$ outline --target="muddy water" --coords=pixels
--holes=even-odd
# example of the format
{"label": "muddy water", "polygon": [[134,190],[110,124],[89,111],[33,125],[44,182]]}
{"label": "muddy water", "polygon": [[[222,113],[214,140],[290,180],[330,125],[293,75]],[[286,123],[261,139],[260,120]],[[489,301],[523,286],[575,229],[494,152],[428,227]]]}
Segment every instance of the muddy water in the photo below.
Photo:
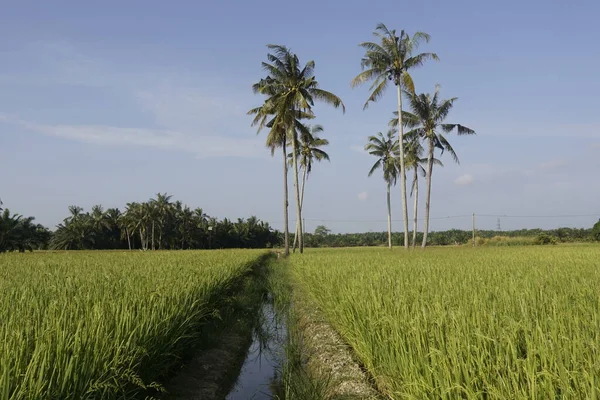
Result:
{"label": "muddy water", "polygon": [[283,345],[285,338],[285,331],[284,326],[277,321],[272,305],[266,303],[261,309],[262,317],[261,329],[254,333],[253,337],[253,341],[249,349],[240,372],[238,379],[234,387],[225,399],[228,400],[264,400],[272,398],[272,391],[271,387],[277,380],[277,370],[282,361]]}

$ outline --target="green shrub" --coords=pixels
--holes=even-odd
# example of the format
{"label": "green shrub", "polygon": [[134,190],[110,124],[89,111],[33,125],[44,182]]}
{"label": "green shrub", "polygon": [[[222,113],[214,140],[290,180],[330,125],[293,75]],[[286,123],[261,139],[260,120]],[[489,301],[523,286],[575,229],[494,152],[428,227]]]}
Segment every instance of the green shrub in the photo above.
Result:
{"label": "green shrub", "polygon": [[591,234],[593,240],[600,241],[600,220],[593,226]]}
{"label": "green shrub", "polygon": [[541,233],[536,236],[535,240],[535,244],[540,245],[553,245],[557,244],[557,240],[556,238],[545,233]]}

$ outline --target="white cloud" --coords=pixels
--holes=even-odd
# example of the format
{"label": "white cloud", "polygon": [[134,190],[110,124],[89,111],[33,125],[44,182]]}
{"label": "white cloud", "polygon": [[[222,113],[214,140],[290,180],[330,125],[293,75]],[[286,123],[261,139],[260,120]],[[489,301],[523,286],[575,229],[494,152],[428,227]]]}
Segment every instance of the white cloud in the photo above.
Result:
{"label": "white cloud", "polygon": [[97,145],[122,146],[140,146],[151,147],[166,150],[176,150],[192,153],[199,157],[225,156],[244,157],[259,157],[267,154],[260,138],[246,139],[239,139],[210,135],[204,136],[185,134],[177,131],[145,129],[141,128],[128,128],[98,125],[45,125],[0,115],[0,121],[7,122],[21,127],[27,130],[41,134]]}
{"label": "white cloud", "polygon": [[[116,146],[141,146],[192,153],[199,157],[222,156],[246,157],[267,156],[268,152],[264,147],[264,137],[257,137],[249,126],[250,119],[240,105],[245,103],[244,95],[223,87],[216,96],[214,88],[199,86],[194,76],[187,74],[185,70],[163,70],[145,66],[125,70],[114,68],[107,59],[87,54],[68,42],[58,40],[33,42],[15,51],[14,57],[40,67],[24,75],[0,76],[0,85],[4,82],[41,85],[86,85],[90,91],[101,86],[113,87],[124,98],[135,100],[134,113],[140,110],[148,112],[155,126],[144,123],[131,127],[114,126],[110,120],[97,125],[85,124],[77,125],[64,118],[64,124],[48,125],[35,120],[22,120],[18,117],[0,115],[0,122],[6,122],[36,133],[97,145]],[[135,65],[136,60],[127,60],[130,64]],[[251,91],[247,90],[247,96],[252,96]]]}
{"label": "white cloud", "polygon": [[455,182],[456,185],[462,186],[471,184],[474,180],[473,176],[469,174],[464,174],[456,179]]}
{"label": "white cloud", "polygon": [[366,192],[360,192],[357,197],[358,197],[358,200],[362,202],[366,201],[368,197],[368,193]]}
{"label": "white cloud", "polygon": [[539,164],[538,168],[543,171],[548,171],[562,168],[567,166],[568,165],[568,161],[563,158],[559,158],[561,159],[556,159],[545,162]]}
{"label": "white cloud", "polygon": [[150,63],[140,64],[140,59],[124,59],[119,55],[120,63],[127,64],[131,68],[116,68],[109,54],[92,53],[88,48],[63,40],[50,40],[32,42],[14,50],[9,56],[38,67],[22,74],[0,75],[0,85],[6,82],[30,85],[82,85],[92,91],[100,87],[110,87],[123,98],[133,100],[132,112],[138,116],[140,110],[147,113],[147,120],[131,127],[116,126],[111,120],[102,121],[99,125],[72,124],[68,116],[63,119],[64,124],[48,125],[32,117],[26,122],[16,117],[4,117],[0,115],[0,119],[38,133],[98,145],[125,146],[142,146],[181,151],[195,154],[200,157],[217,156],[266,156],[270,153],[264,147],[264,135],[256,137],[254,128],[250,127],[251,117],[246,115],[246,104],[254,104],[250,99],[254,97],[248,88],[240,89],[224,83],[199,79],[195,70],[193,74],[185,68],[171,69],[158,67]]}
{"label": "white cloud", "polygon": [[134,92],[134,96],[142,108],[151,112],[158,123],[171,129],[193,130],[201,134],[207,130],[223,127],[224,124],[230,124],[234,119],[242,120],[245,128],[250,124],[250,118],[246,114],[246,110],[242,108],[236,98],[243,97],[233,93],[222,95],[213,95],[214,90],[210,88],[203,88],[192,85],[172,84],[164,83],[152,89],[146,89]]}

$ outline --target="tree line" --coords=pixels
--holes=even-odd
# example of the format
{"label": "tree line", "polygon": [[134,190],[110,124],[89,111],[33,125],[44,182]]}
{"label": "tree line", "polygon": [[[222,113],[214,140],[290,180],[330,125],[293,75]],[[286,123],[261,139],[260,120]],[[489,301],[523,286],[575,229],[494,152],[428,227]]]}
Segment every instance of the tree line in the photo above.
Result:
{"label": "tree line", "polygon": [[[419,45],[430,40],[428,33],[418,32],[411,36],[403,30],[399,33],[379,23],[374,31],[375,41],[359,43],[365,53],[361,60],[362,71],[351,82],[352,88],[370,82],[370,94],[363,108],[367,109],[370,103],[380,100],[391,83],[396,87],[397,105],[387,125],[391,128],[385,136],[381,133],[369,136],[365,150],[378,158],[369,172],[369,177],[378,169],[382,169],[387,188],[388,246],[392,248],[391,203],[391,187],[400,179],[404,235],[403,246],[409,248],[409,229],[407,195],[407,170],[413,174],[410,194],[414,197],[412,246],[416,246],[417,236],[419,175],[426,178],[424,233],[419,239],[422,247],[427,246],[431,200],[432,175],[434,165],[443,165],[435,156],[436,149],[448,153],[458,163],[459,159],[446,135],[454,131],[459,135],[473,135],[475,131],[463,125],[445,121],[457,98],[440,99],[438,85],[433,94],[417,93],[410,71],[425,64],[429,60],[440,61],[435,53],[418,53]],[[324,159],[324,151],[317,147],[327,145],[326,141],[315,136],[315,132],[307,122],[315,118],[314,105],[317,100],[345,110],[342,100],[334,94],[321,89],[315,76],[315,64],[313,60],[301,65],[297,55],[288,48],[280,45],[268,45],[267,61],[261,64],[267,75],[253,86],[253,91],[266,97],[263,104],[247,112],[255,116],[252,125],[258,125],[258,131],[268,128],[266,143],[273,156],[277,148],[282,148],[284,197],[284,241],[285,255],[289,254],[288,197],[288,168],[291,164],[296,208],[296,224],[293,251],[297,240],[301,253],[305,244],[302,229],[303,198],[310,161]],[[410,111],[403,110],[403,98],[408,100]],[[306,148],[319,149],[319,154],[312,151]],[[319,140],[318,146],[310,146]],[[299,177],[302,173],[302,185]],[[286,152],[291,146],[291,153]]]}
{"label": "tree line", "polygon": [[11,212],[8,208],[4,209],[2,201],[0,199],[0,253],[4,252],[13,251],[24,252],[47,247],[52,233],[46,228],[40,224],[34,223],[34,217],[25,217],[22,215]]}
{"label": "tree line", "polygon": [[[154,198],[142,203],[128,203],[124,212],[116,208],[103,209],[101,205],[93,206],[88,213],[78,206],[70,206],[68,216],[52,231],[40,224],[34,223],[34,217],[24,217],[0,206],[0,252],[15,251],[21,252],[48,249],[61,250],[128,249],[132,250],[246,248],[262,248],[281,247],[284,243],[284,233],[271,228],[269,224],[254,217],[232,221],[228,219],[219,220],[206,214],[201,208],[192,209],[178,201],[171,202],[171,196],[159,193]],[[528,229],[507,231],[476,230],[478,242],[483,239],[507,238],[540,238],[554,242],[577,242],[600,241],[600,220],[591,229],[559,228],[550,230]],[[389,245],[390,237],[387,232],[376,232],[332,234],[327,227],[320,225],[311,233],[304,233],[304,246],[313,248],[326,247],[381,246]],[[428,240],[429,245],[441,246],[472,243],[472,231],[452,229],[446,231],[430,232]],[[405,234],[392,231],[391,239],[392,245],[402,245]],[[419,241],[423,239],[424,232],[410,232]]]}
{"label": "tree line", "polygon": [[144,202],[132,202],[127,204],[124,211],[114,208],[105,209],[100,205],[94,205],[88,213],[78,206],[69,206],[69,215],[52,232],[41,225],[33,223],[34,217],[25,218],[16,214],[11,214],[8,209],[2,211],[0,222],[0,251],[29,251],[39,249],[66,250],[99,250],[106,249],[153,250],[243,248],[263,248],[279,246],[281,234],[267,223],[253,216],[247,219],[239,218],[234,221],[227,218],[220,220],[205,213],[202,208],[192,209],[180,201],[172,201],[172,196],[165,193],[158,193],[156,197]]}
{"label": "tree line", "polygon": [[[493,230],[476,230],[477,244],[483,239],[506,238],[550,238],[552,242],[565,243],[600,241],[600,220],[590,229],[564,227],[555,229],[544,230],[540,229],[526,229],[505,231]],[[305,237],[306,247],[345,247],[368,246],[379,246],[388,245],[389,237],[387,232],[340,233],[334,235],[326,226],[321,225],[316,228],[314,233],[307,233]],[[428,243],[434,246],[463,245],[472,243],[472,231],[468,230],[451,229],[445,231],[429,232]],[[393,245],[402,245],[404,238],[404,233],[392,232],[391,239]],[[424,232],[416,232],[417,241],[422,240]],[[542,240],[539,244],[544,244]]]}

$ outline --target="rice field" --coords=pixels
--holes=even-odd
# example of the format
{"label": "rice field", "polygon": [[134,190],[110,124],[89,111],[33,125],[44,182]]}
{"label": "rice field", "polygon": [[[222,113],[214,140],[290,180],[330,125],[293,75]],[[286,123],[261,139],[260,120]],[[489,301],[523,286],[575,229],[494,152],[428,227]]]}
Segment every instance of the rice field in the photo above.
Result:
{"label": "rice field", "polygon": [[600,246],[554,246],[550,247],[470,248],[439,248],[406,253],[400,250],[390,252],[383,249],[349,249],[309,251],[303,256],[293,256],[290,261],[294,282],[312,299],[355,352],[362,364],[373,377],[378,389],[391,399],[597,399],[600,394]]}
{"label": "rice field", "polygon": [[157,380],[179,362],[179,356],[198,339],[198,331],[207,319],[216,315],[217,308],[235,282],[261,258],[264,251],[230,250],[226,251],[136,252],[90,252],[7,254],[0,255],[0,399],[96,399],[129,398],[145,388],[158,387]]}

